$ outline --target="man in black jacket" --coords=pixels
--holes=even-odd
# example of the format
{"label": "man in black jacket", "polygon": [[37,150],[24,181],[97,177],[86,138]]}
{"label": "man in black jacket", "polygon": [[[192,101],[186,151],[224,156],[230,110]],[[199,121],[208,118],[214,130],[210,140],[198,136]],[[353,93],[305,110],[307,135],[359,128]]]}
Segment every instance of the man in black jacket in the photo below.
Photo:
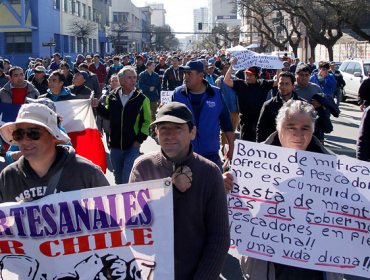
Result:
{"label": "man in black jacket", "polygon": [[293,73],[286,71],[280,73],[278,84],[278,92],[276,96],[267,101],[263,104],[257,126],[256,133],[256,138],[257,142],[262,142],[266,140],[270,134],[276,131],[276,117],[278,112],[285,102],[286,102],[290,99],[297,100],[303,100],[292,90],[294,89],[295,77]]}
{"label": "man in black jacket", "polygon": [[110,156],[114,171],[115,180],[116,184],[128,183],[130,173],[135,159],[139,156],[141,144],[144,142],[149,134],[149,128],[151,120],[150,105],[150,99],[144,95],[141,90],[136,88],[137,74],[134,67],[130,66],[125,66],[119,71],[118,76],[121,86],[109,93],[105,106],[99,103],[98,99],[93,99],[92,106],[97,108],[98,114],[105,118],[110,120],[110,145],[111,149]]}
{"label": "man in black jacket", "polygon": [[79,71],[75,73],[72,81],[73,83],[72,85],[68,87],[70,89],[71,93],[75,94],[77,99],[87,99],[91,98],[92,90],[85,85],[87,80],[89,79],[89,76],[87,72],[83,71]]}

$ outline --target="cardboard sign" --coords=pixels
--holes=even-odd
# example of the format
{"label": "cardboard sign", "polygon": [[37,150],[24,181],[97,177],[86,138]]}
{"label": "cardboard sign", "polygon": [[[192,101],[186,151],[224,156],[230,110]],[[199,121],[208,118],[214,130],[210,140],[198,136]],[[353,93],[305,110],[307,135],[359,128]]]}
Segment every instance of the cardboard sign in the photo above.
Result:
{"label": "cardboard sign", "polygon": [[161,99],[161,104],[163,104],[163,105],[168,103],[172,101],[172,97],[174,93],[174,91],[161,91],[161,95],[160,93]]}
{"label": "cardboard sign", "polygon": [[234,175],[234,187],[228,198],[230,228],[232,241],[231,245],[239,254],[268,261],[322,271],[328,271],[369,277],[370,261],[370,190],[370,163],[346,157],[314,153],[237,140],[235,146],[232,168]]}
{"label": "cardboard sign", "polygon": [[279,57],[271,55],[262,55],[249,50],[245,50],[243,51],[239,51],[233,52],[233,56],[237,58],[237,64],[234,65],[234,70],[241,70],[254,66],[260,67],[264,69],[282,69],[283,67],[283,63],[284,62],[280,61]]}

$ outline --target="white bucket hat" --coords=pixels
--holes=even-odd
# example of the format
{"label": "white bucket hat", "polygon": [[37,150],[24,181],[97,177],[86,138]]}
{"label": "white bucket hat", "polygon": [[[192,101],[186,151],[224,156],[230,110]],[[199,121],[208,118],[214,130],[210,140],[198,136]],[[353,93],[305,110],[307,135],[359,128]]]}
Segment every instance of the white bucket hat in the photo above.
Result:
{"label": "white bucket hat", "polygon": [[23,104],[20,109],[17,117],[15,122],[9,122],[3,125],[0,129],[0,133],[2,137],[7,143],[11,145],[13,144],[17,145],[17,141],[14,140],[12,134],[16,129],[16,125],[22,123],[28,123],[38,125],[44,127],[52,135],[58,140],[57,143],[69,143],[70,139],[67,134],[60,130],[57,124],[57,114],[45,105],[36,103],[29,104]]}

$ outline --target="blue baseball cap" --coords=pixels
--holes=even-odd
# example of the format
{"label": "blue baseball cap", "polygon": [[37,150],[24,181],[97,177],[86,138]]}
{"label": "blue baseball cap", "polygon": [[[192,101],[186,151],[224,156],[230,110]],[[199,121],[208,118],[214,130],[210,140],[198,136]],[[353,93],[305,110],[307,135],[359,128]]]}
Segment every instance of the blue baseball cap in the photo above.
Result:
{"label": "blue baseball cap", "polygon": [[188,62],[187,62],[186,66],[181,66],[180,68],[185,71],[194,71],[192,70],[199,72],[204,72],[204,67],[203,63],[199,60],[193,60]]}

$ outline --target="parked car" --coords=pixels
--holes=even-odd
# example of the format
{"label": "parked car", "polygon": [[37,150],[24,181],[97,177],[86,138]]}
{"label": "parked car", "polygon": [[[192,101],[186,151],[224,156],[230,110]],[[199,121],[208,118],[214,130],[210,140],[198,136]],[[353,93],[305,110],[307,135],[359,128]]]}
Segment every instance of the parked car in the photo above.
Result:
{"label": "parked car", "polygon": [[360,86],[362,82],[367,76],[370,69],[370,59],[353,59],[351,60],[347,60],[343,62],[339,68],[343,76],[345,83],[346,81],[346,85],[344,88],[344,94],[345,96],[353,99],[358,100],[358,91]]}

